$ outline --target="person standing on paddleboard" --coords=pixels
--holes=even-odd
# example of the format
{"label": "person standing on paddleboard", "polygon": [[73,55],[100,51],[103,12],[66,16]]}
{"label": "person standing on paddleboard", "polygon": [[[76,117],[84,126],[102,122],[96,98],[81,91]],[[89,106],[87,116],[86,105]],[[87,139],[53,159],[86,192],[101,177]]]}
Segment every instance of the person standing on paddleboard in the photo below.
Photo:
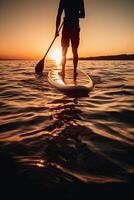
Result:
{"label": "person standing on paddleboard", "polygon": [[69,42],[71,41],[72,50],[73,54],[74,76],[75,79],[77,74],[78,55],[78,49],[80,37],[80,33],[79,18],[85,18],[85,14],[84,1],[82,0],[60,0],[57,17],[56,20],[56,31],[55,36],[57,36],[59,35],[58,31],[61,21],[61,17],[63,10],[65,15],[63,25],[61,42],[62,50],[62,69],[61,73],[63,77],[65,76],[65,72],[66,58],[67,51],[69,46]]}

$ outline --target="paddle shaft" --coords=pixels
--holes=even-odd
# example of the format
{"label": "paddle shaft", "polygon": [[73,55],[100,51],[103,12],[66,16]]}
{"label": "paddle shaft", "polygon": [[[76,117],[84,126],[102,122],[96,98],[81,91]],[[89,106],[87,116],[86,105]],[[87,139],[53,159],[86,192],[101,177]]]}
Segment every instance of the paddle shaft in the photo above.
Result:
{"label": "paddle shaft", "polygon": [[[47,51],[43,58],[44,60],[47,55],[55,40],[57,36],[55,36]],[[62,23],[58,30],[58,34],[59,33],[63,25],[63,23]]]}

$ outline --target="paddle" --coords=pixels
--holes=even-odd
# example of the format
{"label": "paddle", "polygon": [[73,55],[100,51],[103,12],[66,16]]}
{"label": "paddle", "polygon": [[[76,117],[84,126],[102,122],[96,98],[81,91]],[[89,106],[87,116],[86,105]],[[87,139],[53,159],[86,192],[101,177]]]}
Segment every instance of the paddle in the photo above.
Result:
{"label": "paddle", "polygon": [[[55,36],[47,51],[43,58],[39,61],[35,68],[36,73],[41,74],[43,72],[44,66],[44,62],[45,58],[47,55],[54,42],[58,35],[59,34],[55,35]],[[59,33],[63,25],[63,22],[59,28],[57,33]]]}

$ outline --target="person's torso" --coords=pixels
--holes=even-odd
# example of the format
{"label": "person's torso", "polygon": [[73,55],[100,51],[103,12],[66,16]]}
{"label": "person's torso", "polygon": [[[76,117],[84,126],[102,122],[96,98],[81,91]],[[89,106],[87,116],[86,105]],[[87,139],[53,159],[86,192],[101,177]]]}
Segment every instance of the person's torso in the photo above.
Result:
{"label": "person's torso", "polygon": [[64,0],[64,13],[65,11],[64,25],[69,26],[79,26],[79,16],[80,4],[80,0]]}

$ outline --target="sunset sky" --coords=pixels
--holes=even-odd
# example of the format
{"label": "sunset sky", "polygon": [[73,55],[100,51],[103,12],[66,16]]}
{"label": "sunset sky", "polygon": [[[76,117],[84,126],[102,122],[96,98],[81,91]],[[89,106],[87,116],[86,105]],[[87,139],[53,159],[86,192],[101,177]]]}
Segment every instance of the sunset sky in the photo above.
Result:
{"label": "sunset sky", "polygon": [[[55,31],[55,24],[59,0],[1,0],[0,3],[0,58],[40,58],[43,56],[50,44],[53,39]],[[80,24],[81,30],[81,40],[79,48],[79,56],[91,56],[106,55],[128,53],[134,53],[134,24],[133,26],[134,18],[134,0],[85,0],[86,18],[81,20]],[[56,40],[51,51],[57,51],[60,47],[60,37],[56,39]],[[71,51],[69,51],[68,56],[71,57]],[[52,55],[50,51],[48,58]]]}

